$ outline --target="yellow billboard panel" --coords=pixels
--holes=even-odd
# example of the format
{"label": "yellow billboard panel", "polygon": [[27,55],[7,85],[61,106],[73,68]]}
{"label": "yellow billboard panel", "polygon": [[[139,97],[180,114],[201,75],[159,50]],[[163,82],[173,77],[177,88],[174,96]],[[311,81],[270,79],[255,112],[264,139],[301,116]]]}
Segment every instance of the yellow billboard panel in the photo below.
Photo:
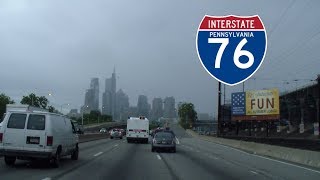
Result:
{"label": "yellow billboard panel", "polygon": [[246,92],[246,115],[275,115],[279,114],[279,93],[278,89],[271,89],[267,90],[249,91]]}

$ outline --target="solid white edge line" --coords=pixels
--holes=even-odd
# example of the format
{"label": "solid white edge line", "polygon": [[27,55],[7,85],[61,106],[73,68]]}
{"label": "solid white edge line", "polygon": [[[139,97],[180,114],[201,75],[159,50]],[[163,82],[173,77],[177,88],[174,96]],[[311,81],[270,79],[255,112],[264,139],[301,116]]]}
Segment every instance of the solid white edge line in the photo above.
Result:
{"label": "solid white edge line", "polygon": [[102,154],[104,152],[100,152],[96,154],[93,156],[98,156]]}
{"label": "solid white edge line", "polygon": [[161,160],[161,157],[158,155],[156,155],[159,160]]}
{"label": "solid white edge line", "polygon": [[319,171],[312,169],[297,165],[289,163],[283,161],[277,160],[270,158],[259,155],[249,153],[242,150],[238,149],[228,146],[217,143],[210,141],[203,140],[203,141],[210,142],[214,144],[222,146],[228,148],[232,149],[236,151],[241,152],[248,155],[259,157],[263,159],[265,159],[276,162],[283,164],[284,164],[296,167],[307,170],[318,173],[320,174],[320,171]]}
{"label": "solid white edge line", "polygon": [[41,180],[51,180],[51,178],[49,177],[47,177],[45,178]]}

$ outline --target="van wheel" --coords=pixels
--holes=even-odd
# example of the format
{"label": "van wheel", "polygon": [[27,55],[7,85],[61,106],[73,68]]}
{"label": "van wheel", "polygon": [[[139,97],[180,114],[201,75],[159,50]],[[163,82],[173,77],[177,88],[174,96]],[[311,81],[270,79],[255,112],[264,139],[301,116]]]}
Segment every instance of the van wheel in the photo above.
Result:
{"label": "van wheel", "polygon": [[5,156],[4,160],[5,160],[6,165],[10,166],[14,165],[15,161],[16,161],[16,157]]}
{"label": "van wheel", "polygon": [[72,160],[78,160],[79,152],[79,150],[77,146],[76,149],[72,152],[71,157]]}
{"label": "van wheel", "polygon": [[123,137],[120,137],[120,139],[123,139]]}
{"label": "van wheel", "polygon": [[57,151],[57,152],[54,158],[53,157],[52,165],[54,168],[58,168],[60,165],[61,155],[59,151]]}

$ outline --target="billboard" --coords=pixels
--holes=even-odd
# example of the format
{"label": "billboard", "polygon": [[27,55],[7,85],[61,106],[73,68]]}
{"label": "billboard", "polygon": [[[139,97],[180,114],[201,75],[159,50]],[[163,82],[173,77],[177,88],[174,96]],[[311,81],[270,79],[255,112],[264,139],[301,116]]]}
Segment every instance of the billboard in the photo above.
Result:
{"label": "billboard", "polygon": [[278,89],[270,89],[268,90],[262,90],[242,92],[232,93],[231,98],[232,104],[232,112],[233,120],[248,120],[257,119],[261,120],[274,119],[278,119],[280,111],[279,108],[279,93]]}
{"label": "billboard", "polygon": [[275,115],[279,114],[279,93],[277,89],[272,89],[268,90],[248,91],[246,93],[246,115]]}
{"label": "billboard", "polygon": [[232,115],[245,115],[246,113],[246,107],[245,102],[246,102],[245,98],[246,98],[245,92],[238,92],[236,93],[232,93],[231,102],[232,100]]}

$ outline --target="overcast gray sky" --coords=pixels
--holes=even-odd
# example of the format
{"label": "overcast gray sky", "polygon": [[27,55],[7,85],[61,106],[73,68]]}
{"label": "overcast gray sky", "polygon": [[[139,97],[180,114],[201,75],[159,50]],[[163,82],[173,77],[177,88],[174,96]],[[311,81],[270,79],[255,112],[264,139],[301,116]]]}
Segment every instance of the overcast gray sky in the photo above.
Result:
{"label": "overcast gray sky", "polygon": [[[63,0],[40,0],[26,1],[0,0],[0,90],[19,102],[22,96],[34,91],[39,95],[44,95],[50,92],[54,95],[48,99],[56,105],[71,103],[71,107],[80,107],[84,102],[84,94],[89,85],[91,76],[100,78],[100,92],[104,91],[104,79],[110,76],[115,65],[118,78],[117,89],[121,88],[130,96],[130,105],[136,105],[138,95],[143,94],[147,95],[150,103],[154,97],[174,96],[177,102],[182,101],[189,101],[194,103],[198,112],[215,113],[217,105],[217,81],[204,70],[197,56],[195,45],[195,39],[198,26],[204,14],[219,16],[232,14],[239,15],[260,15],[265,25],[268,35],[268,47],[266,57],[261,67],[254,76],[245,83],[246,90],[278,87],[281,91],[292,90],[302,85],[312,83],[307,79],[315,79],[319,71],[320,24],[319,17],[320,1],[315,0],[307,1],[276,0],[270,1],[189,1],[181,0],[147,1]],[[242,90],[242,84],[231,88],[227,86],[227,99],[230,99],[230,92]]]}

